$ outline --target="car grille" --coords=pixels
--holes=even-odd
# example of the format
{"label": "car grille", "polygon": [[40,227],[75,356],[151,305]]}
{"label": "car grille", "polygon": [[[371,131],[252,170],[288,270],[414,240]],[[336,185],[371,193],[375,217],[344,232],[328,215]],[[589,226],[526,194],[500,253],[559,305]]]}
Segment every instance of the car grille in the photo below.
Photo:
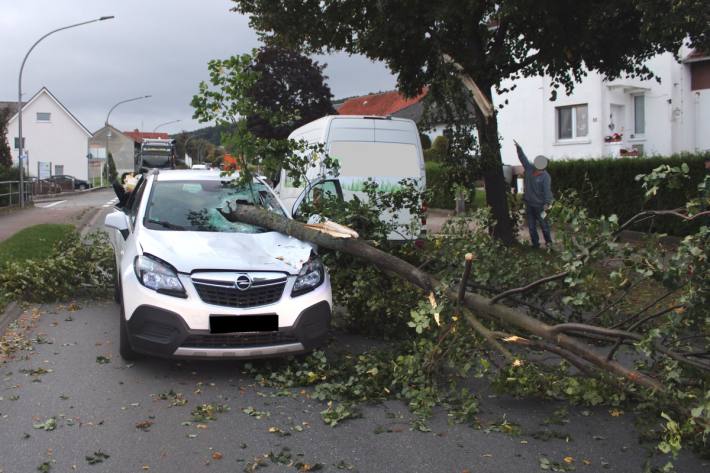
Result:
{"label": "car grille", "polygon": [[266,305],[274,303],[281,299],[286,283],[286,277],[278,280],[272,280],[264,282],[254,283],[248,290],[239,290],[230,282],[221,282],[193,279],[193,283],[201,299],[208,304],[237,308],[248,308]]}
{"label": "car grille", "polygon": [[256,332],[247,334],[211,335],[191,335],[187,337],[181,346],[185,348],[236,348],[254,346],[276,345],[283,344],[294,343],[298,341],[294,335],[282,332]]}

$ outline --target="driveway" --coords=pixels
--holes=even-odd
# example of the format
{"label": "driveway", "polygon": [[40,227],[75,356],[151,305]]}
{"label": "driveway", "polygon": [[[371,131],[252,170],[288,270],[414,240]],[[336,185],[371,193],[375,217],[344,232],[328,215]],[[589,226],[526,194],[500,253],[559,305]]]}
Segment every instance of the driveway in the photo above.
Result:
{"label": "driveway", "polygon": [[[483,383],[474,385],[481,399],[480,428],[463,425],[449,425],[445,411],[437,410],[429,423],[432,432],[410,431],[411,417],[404,402],[394,401],[362,407],[363,416],[333,428],[324,424],[319,413],[327,407],[303,389],[276,390],[260,387],[240,362],[176,361],[149,359],[127,364],[117,354],[119,309],[110,301],[91,301],[72,306],[47,307],[25,313],[19,321],[28,340],[34,339],[32,351],[20,351],[0,365],[0,473],[35,472],[45,461],[52,472],[186,472],[297,471],[293,463],[320,464],[322,471],[395,472],[508,472],[513,473],[540,472],[542,464],[555,471],[624,472],[641,471],[648,452],[639,442],[632,415],[603,408],[575,408],[559,402],[529,400],[521,401],[493,395]],[[707,472],[710,465],[686,453],[676,463],[678,471],[686,473]],[[204,404],[225,406],[225,411],[215,413],[215,420],[193,421],[191,411]],[[371,345],[366,339],[337,334],[329,350]]]}

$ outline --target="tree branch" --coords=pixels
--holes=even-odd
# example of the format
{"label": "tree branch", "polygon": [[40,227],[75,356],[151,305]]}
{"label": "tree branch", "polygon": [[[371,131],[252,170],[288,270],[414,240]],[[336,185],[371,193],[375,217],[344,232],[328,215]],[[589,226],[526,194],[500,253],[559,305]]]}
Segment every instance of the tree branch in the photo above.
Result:
{"label": "tree branch", "polygon": [[[691,221],[702,216],[710,215],[710,211],[701,212],[692,216],[683,213],[683,207],[671,210],[649,211],[641,212],[633,216],[611,234],[613,240],[624,230],[642,218],[651,218],[664,215],[674,216],[680,218],[685,221]],[[545,277],[535,281],[525,286],[511,289],[499,294],[492,298],[492,302],[496,302],[510,295],[530,290],[542,284],[558,280],[567,276],[570,272],[566,271],[554,275]],[[600,245],[605,240],[600,238],[586,249],[582,262],[585,263],[589,258],[593,249]]]}
{"label": "tree branch", "polygon": [[[307,228],[303,224],[257,207],[242,205],[229,205],[229,211],[219,210],[229,221],[238,221],[260,226],[337,251],[341,251],[364,259],[379,268],[395,272],[398,276],[423,290],[428,294],[433,288],[442,286],[440,281],[403,260],[377,249],[358,239],[337,239]],[[475,293],[466,293],[463,305],[482,316],[498,322],[514,326],[555,344],[593,364],[615,375],[620,376],[646,388],[658,391],[665,391],[663,385],[657,380],[635,370],[631,370],[617,362],[607,360],[593,349],[562,333],[555,333],[550,326],[517,310],[501,304],[492,304],[490,299]],[[446,295],[451,300],[456,300],[458,296],[456,291],[446,287]]]}
{"label": "tree branch", "polygon": [[496,303],[496,302],[513,294],[525,292],[543,284],[561,279],[568,275],[570,271],[567,271],[539,279],[525,286],[511,289],[505,291],[495,296],[491,299],[491,303]]}

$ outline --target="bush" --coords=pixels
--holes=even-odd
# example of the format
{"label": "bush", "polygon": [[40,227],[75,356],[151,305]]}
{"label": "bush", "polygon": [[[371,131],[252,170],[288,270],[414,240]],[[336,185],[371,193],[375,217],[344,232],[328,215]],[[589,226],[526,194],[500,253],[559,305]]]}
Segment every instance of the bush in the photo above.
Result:
{"label": "bush", "polygon": [[109,182],[113,182],[116,180],[117,176],[117,172],[114,159],[112,153],[109,152],[108,155],[107,165],[108,167],[108,178]]}
{"label": "bush", "polygon": [[441,135],[436,137],[431,145],[430,149],[425,149],[424,154],[425,162],[430,162],[434,161],[439,162],[444,161],[448,152],[449,146],[449,141],[445,136]]}
{"label": "bush", "polygon": [[426,134],[424,133],[420,133],[420,138],[422,149],[425,150],[431,148],[432,144],[430,137]]}
{"label": "bush", "polygon": [[[455,197],[453,185],[448,178],[449,174],[442,163],[434,161],[427,161],[425,165],[426,180],[428,196],[427,197],[428,206],[431,208],[450,209],[454,209],[455,203]],[[471,188],[467,197],[468,206],[472,205],[475,201],[476,193],[476,188]]]}
{"label": "bush", "polygon": [[[622,223],[642,209],[669,209],[683,206],[688,199],[697,197],[697,186],[705,176],[704,159],[710,156],[710,152],[695,154],[688,153],[644,158],[612,158],[581,160],[557,161],[550,162],[548,170],[552,178],[553,191],[556,197],[569,190],[576,191],[582,205],[587,208],[593,217],[616,214]],[[644,197],[644,191],[635,179],[636,175],[649,173],[660,165],[679,166],[685,162],[690,168],[690,181],[681,189],[665,189],[647,203]],[[658,218],[645,227],[633,229],[640,230],[649,230],[680,235],[697,228],[672,218],[664,219]]]}
{"label": "bush", "polygon": [[81,240],[78,232],[74,231],[55,245],[53,251],[46,259],[35,261],[9,262],[0,269],[0,293],[18,300],[38,302],[66,301],[77,297],[107,295],[112,287],[115,263],[112,249],[105,234],[97,232],[88,236],[85,242]]}
{"label": "bush", "polygon": [[19,180],[19,167],[15,167],[1,166],[0,164],[0,181],[14,181]]}

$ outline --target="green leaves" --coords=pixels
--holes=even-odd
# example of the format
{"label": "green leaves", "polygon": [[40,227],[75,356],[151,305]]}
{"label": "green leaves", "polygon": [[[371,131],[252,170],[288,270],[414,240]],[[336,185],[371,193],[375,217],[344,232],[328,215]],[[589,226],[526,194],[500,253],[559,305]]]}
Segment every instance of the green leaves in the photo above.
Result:
{"label": "green leaves", "polygon": [[343,420],[361,417],[360,413],[353,405],[346,403],[340,403],[336,404],[332,401],[328,401],[327,409],[321,411],[321,416],[324,422],[329,426],[334,427]]}
{"label": "green leaves", "polygon": [[111,455],[109,455],[104,452],[100,450],[97,451],[92,454],[94,455],[89,455],[85,456],[85,459],[89,465],[93,465],[101,463],[105,460],[109,459]]}
{"label": "green leaves", "polygon": [[55,430],[57,426],[57,422],[55,417],[50,417],[43,422],[33,424],[33,428],[47,431],[51,431]]}
{"label": "green leaves", "polygon": [[192,421],[199,422],[204,422],[217,420],[216,413],[222,413],[227,412],[231,409],[229,407],[223,404],[218,404],[214,405],[210,403],[204,403],[197,406],[191,413],[192,417]]}
{"label": "green leaves", "polygon": [[73,232],[57,244],[47,258],[42,260],[7,264],[0,272],[0,291],[19,299],[34,302],[66,301],[81,296],[98,296],[108,294],[113,284],[114,260],[113,251],[104,232],[92,232],[82,241],[77,233]]}

